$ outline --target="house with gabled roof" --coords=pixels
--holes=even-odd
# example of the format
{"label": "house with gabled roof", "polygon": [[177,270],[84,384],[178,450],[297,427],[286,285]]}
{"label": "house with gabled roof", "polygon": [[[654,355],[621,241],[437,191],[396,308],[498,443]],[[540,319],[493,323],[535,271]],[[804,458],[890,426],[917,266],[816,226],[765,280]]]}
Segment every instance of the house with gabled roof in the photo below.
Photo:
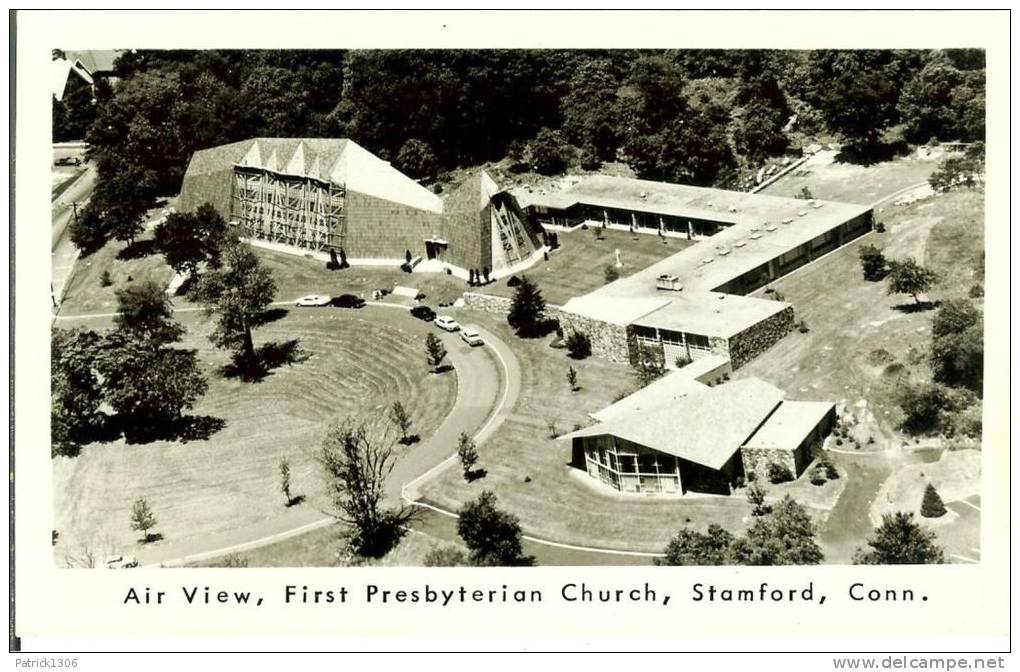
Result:
{"label": "house with gabled roof", "polygon": [[767,478],[774,464],[797,476],[803,472],[835,422],[835,406],[829,402],[786,401],[784,391],[755,377],[728,382],[728,369],[710,356],[693,365],[674,371],[629,396],[591,415],[598,423],[560,437],[572,443],[572,464],[603,484],[626,494],[681,496],[690,492],[729,494],[741,480],[757,477]]}

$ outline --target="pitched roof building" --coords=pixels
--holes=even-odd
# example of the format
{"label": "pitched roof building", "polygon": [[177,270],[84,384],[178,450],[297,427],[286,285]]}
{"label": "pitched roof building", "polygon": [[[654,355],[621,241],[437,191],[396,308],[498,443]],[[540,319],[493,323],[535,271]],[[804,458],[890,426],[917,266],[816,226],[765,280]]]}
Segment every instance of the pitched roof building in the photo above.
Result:
{"label": "pitched roof building", "polygon": [[741,480],[750,476],[769,477],[773,469],[784,468],[794,477],[802,473],[836,420],[833,403],[786,401],[784,391],[753,377],[719,384],[720,362],[705,358],[706,365],[680,368],[627,397],[593,414],[598,423],[563,436],[572,442],[572,464],[603,483],[625,493],[681,495],[691,491],[728,495]]}
{"label": "pitched roof building", "polygon": [[466,277],[469,269],[488,269],[495,277],[532,263],[541,247],[536,233],[512,196],[499,188],[483,170],[473,174],[444,200],[350,139],[309,138],[256,138],[194,152],[183,180],[179,209],[191,211],[207,201],[226,219],[241,225],[253,243],[323,256],[331,250],[344,252],[353,263],[403,263],[407,255],[435,265],[434,271],[446,269]]}

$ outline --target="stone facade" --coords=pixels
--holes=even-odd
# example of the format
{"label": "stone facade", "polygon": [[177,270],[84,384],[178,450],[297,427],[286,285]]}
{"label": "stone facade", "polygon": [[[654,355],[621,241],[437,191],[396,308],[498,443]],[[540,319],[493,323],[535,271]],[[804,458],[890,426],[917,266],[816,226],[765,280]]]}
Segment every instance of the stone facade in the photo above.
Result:
{"label": "stone facade", "polygon": [[557,309],[547,311],[551,317],[558,320],[566,338],[573,332],[582,332],[588,337],[591,343],[593,356],[615,362],[629,364],[633,362],[636,352],[636,341],[627,326],[613,324]]}
{"label": "stone facade", "polygon": [[745,446],[740,449],[744,471],[748,479],[755,477],[767,482],[769,466],[775,464],[785,466],[794,477],[798,476],[807,465],[806,461],[798,466],[797,451],[789,449],[749,447]]}
{"label": "stone facade", "polygon": [[[787,306],[785,309],[737,334],[729,339],[726,352],[718,352],[730,356],[733,368],[736,369],[757,357],[767,350],[789,333],[793,329],[794,317],[793,306]],[[711,349],[716,350],[715,343]]]}

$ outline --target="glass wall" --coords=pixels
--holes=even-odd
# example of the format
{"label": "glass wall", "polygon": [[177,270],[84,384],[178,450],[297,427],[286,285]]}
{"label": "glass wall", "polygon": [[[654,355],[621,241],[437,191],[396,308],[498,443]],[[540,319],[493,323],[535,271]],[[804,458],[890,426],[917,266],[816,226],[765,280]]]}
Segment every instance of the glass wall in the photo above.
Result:
{"label": "glass wall", "polygon": [[584,437],[586,466],[589,475],[622,492],[646,494],[682,494],[678,460],[673,456],[642,448],[611,436]]}

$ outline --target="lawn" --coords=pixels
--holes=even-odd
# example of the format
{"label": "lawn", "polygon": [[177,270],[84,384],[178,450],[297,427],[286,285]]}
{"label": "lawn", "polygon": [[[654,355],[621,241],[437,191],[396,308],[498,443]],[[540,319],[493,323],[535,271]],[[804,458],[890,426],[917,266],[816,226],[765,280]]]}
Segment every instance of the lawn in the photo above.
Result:
{"label": "lawn", "polygon": [[930,340],[931,311],[910,311],[911,297],[887,294],[885,282],[864,282],[857,254],[862,245],[877,245],[890,258],[915,257],[939,272],[941,280],[928,298],[934,300],[964,295],[975,279],[975,266],[983,247],[983,193],[967,189],[933,197],[905,206],[891,206],[886,209],[886,233],[873,233],[772,284],[793,305],[798,319],[806,320],[809,333],[794,332],[740,370],[735,377],[758,376],[786,390],[791,399],[832,400],[853,413],[881,448],[903,440],[895,430],[902,415],[892,396],[900,377],[930,378],[926,357]]}
{"label": "lawn", "polygon": [[285,456],[291,462],[293,493],[309,498],[303,506],[317,506],[321,485],[313,456],[329,423],[347,417],[365,417],[385,423],[385,409],[397,398],[403,402],[413,418],[412,431],[428,437],[454,406],[457,384],[455,375],[430,376],[421,351],[421,327],[399,311],[375,311],[371,316],[338,309],[292,310],[255,332],[256,345],[297,341],[299,352],[296,363],[278,368],[257,384],[224,377],[220,369],[228,360],[228,354],[212,348],[207,338],[209,327],[198,312],[180,316],[189,329],[184,346],[197,348],[211,387],[191,413],[220,419],[226,424],[204,441],[161,441],[129,446],[122,440],[87,445],[77,458],[54,458],[55,528],[60,531],[61,546],[72,548],[83,542],[126,550],[134,546],[136,536],[128,527],[128,511],[135,498],[147,498],[159,522],[156,531],[175,542],[257,523],[280,513],[279,462]]}
{"label": "lawn", "polygon": [[[485,477],[467,484],[458,469],[448,469],[423,486],[423,498],[453,511],[486,489],[496,492],[502,506],[519,517],[526,534],[555,541],[606,548],[659,552],[671,536],[686,523],[703,528],[713,521],[737,532],[749,510],[742,494],[731,497],[689,497],[684,501],[623,496],[589,479],[585,474],[568,466],[570,442],[549,439],[548,422],[553,421],[560,435],[591,421],[586,414],[605,406],[637,386],[628,366],[591,358],[583,361],[570,360],[563,350],[548,347],[548,339],[521,340],[516,337],[501,318],[465,310],[472,320],[495,333],[512,347],[521,364],[521,393],[512,413],[492,438],[479,446],[479,468],[487,471]],[[569,364],[577,370],[580,391],[570,392],[564,375]]]}
{"label": "lawn", "polygon": [[467,282],[453,276],[431,273],[405,273],[396,268],[361,266],[353,266],[340,271],[329,271],[325,269],[325,263],[317,259],[255,247],[255,250],[265,264],[272,272],[278,288],[277,297],[282,300],[293,299],[306,294],[319,293],[333,296],[345,293],[356,294],[370,300],[372,290],[382,288],[390,290],[396,285],[418,288],[425,295],[424,302],[434,306],[443,303],[450,303],[468,289]]}
{"label": "lawn", "polygon": [[[610,229],[602,232],[605,239],[600,241],[595,238],[596,229],[579,229],[569,232],[558,232],[560,248],[550,253],[549,261],[540,261],[532,268],[522,273],[538,283],[548,304],[561,305],[571,298],[583,295],[607,283],[604,273],[607,266],[615,267],[615,250],[619,249],[623,268],[616,269],[622,277],[641,270],[666,257],[674,254],[695,243],[684,239],[664,238],[646,234],[635,234]],[[511,298],[514,290],[503,279],[475,291]]]}
{"label": "lawn", "polygon": [[[338,552],[341,546],[338,527],[330,525],[266,546],[234,554],[231,559],[240,560],[249,567],[327,567],[338,565]],[[412,531],[403,536],[395,547],[381,559],[365,561],[364,566],[422,566],[425,555],[432,549],[457,546],[455,544],[444,542],[428,534]],[[194,567],[211,567],[224,566],[225,557],[195,564]]]}
{"label": "lawn", "polygon": [[763,190],[763,194],[791,197],[799,196],[805,186],[815,198],[868,205],[909,186],[924,183],[939,163],[932,158],[922,158],[912,155],[868,166],[846,163],[828,162],[823,158],[830,155],[826,154],[811,159],[802,166]]}
{"label": "lawn", "polygon": [[[132,251],[124,252],[128,247],[126,242],[111,240],[103,248],[90,255],[78,258],[60,309],[61,316],[114,312],[117,308],[116,291],[131,282],[154,281],[163,286],[168,285],[174,274],[161,255],[151,253],[153,231],[147,231],[140,235]],[[109,272],[110,284],[103,286],[103,271]],[[184,301],[176,300],[177,306],[184,305]]]}

